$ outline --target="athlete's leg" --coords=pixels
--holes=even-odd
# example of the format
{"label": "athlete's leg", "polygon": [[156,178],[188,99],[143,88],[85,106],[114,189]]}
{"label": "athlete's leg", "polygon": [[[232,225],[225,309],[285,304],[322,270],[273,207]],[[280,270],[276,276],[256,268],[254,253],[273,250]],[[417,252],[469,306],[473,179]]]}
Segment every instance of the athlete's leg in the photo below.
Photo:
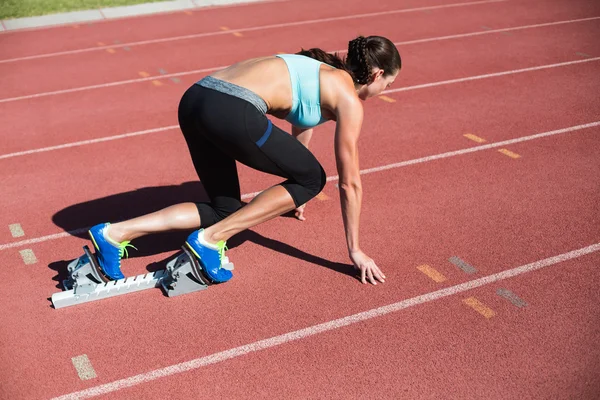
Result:
{"label": "athlete's leg", "polygon": [[179,124],[187,145],[195,169],[211,202],[197,203],[185,203],[177,204],[147,215],[110,225],[106,234],[116,241],[132,240],[147,234],[173,230],[195,229],[210,226],[241,208],[240,187],[235,160],[221,150],[205,137],[201,121],[198,117],[201,105],[203,89],[194,84],[184,95],[179,105],[178,114]]}
{"label": "athlete's leg", "polygon": [[92,227],[89,232],[95,248],[98,261],[104,273],[113,279],[119,279],[124,277],[120,269],[120,261],[130,241],[147,234],[180,229],[193,229],[203,226],[208,226],[239,209],[241,205],[237,172],[235,160],[224,153],[204,137],[196,112],[196,107],[202,100],[199,87],[194,85],[183,96],[179,106],[178,115],[181,129],[186,140],[194,165],[206,191],[211,199],[211,203],[196,204],[192,203],[181,203],[149,214],[113,224],[103,223]]}

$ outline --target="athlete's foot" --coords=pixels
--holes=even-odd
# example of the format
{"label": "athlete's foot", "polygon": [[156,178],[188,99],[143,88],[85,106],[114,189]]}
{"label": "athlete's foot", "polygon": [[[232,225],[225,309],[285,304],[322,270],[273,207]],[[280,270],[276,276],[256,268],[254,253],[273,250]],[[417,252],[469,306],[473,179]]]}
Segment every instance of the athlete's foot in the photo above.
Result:
{"label": "athlete's foot", "polygon": [[114,280],[125,278],[121,271],[121,259],[124,253],[127,254],[127,247],[135,247],[131,245],[129,241],[118,242],[109,237],[108,232],[109,223],[103,223],[92,227],[88,232],[96,250],[96,257],[103,273],[108,277]]}
{"label": "athlete's foot", "polygon": [[230,270],[223,268],[229,261],[225,255],[226,245],[226,241],[220,241],[216,244],[210,243],[204,238],[204,230],[200,229],[189,235],[187,239],[186,244],[198,259],[207,276],[214,282],[219,283],[228,281],[232,278],[232,274]]}

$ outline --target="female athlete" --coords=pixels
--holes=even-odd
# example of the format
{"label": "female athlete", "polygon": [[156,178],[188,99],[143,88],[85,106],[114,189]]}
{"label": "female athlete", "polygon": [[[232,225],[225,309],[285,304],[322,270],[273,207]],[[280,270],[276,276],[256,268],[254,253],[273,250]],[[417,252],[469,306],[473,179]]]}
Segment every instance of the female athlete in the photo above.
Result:
{"label": "female athlete", "polygon": [[[233,273],[223,266],[227,240],[237,233],[295,209],[297,219],[304,219],[304,205],[322,190],[326,182],[326,174],[308,147],[315,126],[330,120],[336,122],[334,143],[342,211],[348,254],[356,269],[360,270],[362,283],[385,282],[385,276],[373,260],[361,250],[359,239],[359,222],[362,194],[357,144],[363,119],[362,101],[379,94],[393,83],[401,67],[401,58],[394,44],[388,39],[378,36],[359,37],[350,41],[345,59],[316,48],[295,53],[255,58],[237,63],[202,79],[190,87],[182,97],[178,110],[179,125],[184,136],[196,171],[211,202],[177,204],[147,215],[116,223],[103,223],[92,227],[89,231],[102,272],[112,279],[122,279],[121,258],[132,240],[147,234],[178,229],[197,229],[188,236],[185,244],[195,254],[207,275],[215,283],[229,281]],[[246,205],[242,206],[236,161],[260,171],[282,177],[286,180],[265,190]],[[291,135],[272,124],[266,114],[292,123]]]}

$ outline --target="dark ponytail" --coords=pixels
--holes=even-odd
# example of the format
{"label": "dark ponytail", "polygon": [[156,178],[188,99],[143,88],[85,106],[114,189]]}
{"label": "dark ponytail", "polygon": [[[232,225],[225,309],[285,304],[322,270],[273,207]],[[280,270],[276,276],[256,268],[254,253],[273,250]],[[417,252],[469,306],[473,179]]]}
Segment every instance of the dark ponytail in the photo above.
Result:
{"label": "dark ponytail", "polygon": [[401,67],[401,59],[398,51],[395,45],[389,39],[379,36],[371,36],[367,37],[359,36],[349,42],[347,56],[344,60],[336,53],[334,54],[328,53],[318,48],[314,48],[307,50],[302,49],[298,54],[307,56],[348,72],[351,76],[354,82],[360,84],[369,84],[372,69],[376,67],[384,71],[384,76],[394,75]]}
{"label": "dark ponytail", "polygon": [[343,60],[339,57],[338,53],[332,54],[328,53],[319,48],[311,48],[313,49],[306,50],[302,49],[301,51],[295,54],[303,55],[312,58],[330,65],[338,69],[347,70]]}

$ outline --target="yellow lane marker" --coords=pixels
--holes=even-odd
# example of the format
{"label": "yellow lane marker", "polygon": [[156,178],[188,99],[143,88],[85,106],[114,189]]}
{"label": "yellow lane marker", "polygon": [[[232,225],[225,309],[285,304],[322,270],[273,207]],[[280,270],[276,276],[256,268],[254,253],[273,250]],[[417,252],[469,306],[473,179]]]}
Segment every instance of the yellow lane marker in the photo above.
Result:
{"label": "yellow lane marker", "polygon": [[158,86],[162,86],[163,84],[163,83],[157,80],[153,80],[152,83],[153,85]]}
{"label": "yellow lane marker", "polygon": [[20,250],[20,254],[23,260],[26,265],[29,265],[37,263],[37,259],[33,251],[33,250],[30,249]]}
{"label": "yellow lane marker", "polygon": [[464,299],[463,302],[464,303],[468,306],[472,308],[483,316],[488,319],[493,317],[497,314],[494,311],[482,303],[474,297],[469,297],[471,298]]}
{"label": "yellow lane marker", "polygon": [[464,134],[463,136],[478,143],[482,143],[486,142],[486,140],[475,135],[471,134]]}
{"label": "yellow lane marker", "polygon": [[115,53],[115,50],[111,48],[105,50],[108,51],[106,52],[113,54]]}
{"label": "yellow lane marker", "polygon": [[140,71],[139,74],[139,75],[143,77],[147,77],[151,75],[150,74],[144,71]]}
{"label": "yellow lane marker", "polygon": [[[221,26],[220,29],[223,31],[228,31],[230,30],[229,27],[225,26]],[[232,32],[233,35],[238,37],[242,37],[243,35],[241,33],[237,32]]]}
{"label": "yellow lane marker", "polygon": [[499,152],[510,157],[514,159],[515,159],[522,157],[518,154],[513,152],[506,149],[500,149]]}
{"label": "yellow lane marker", "polygon": [[446,280],[447,278],[442,274],[432,267],[428,265],[424,264],[417,267],[417,269],[423,273],[436,282],[442,282]]}
{"label": "yellow lane marker", "polygon": [[77,356],[72,358],[72,362],[81,380],[86,380],[93,379],[97,377],[97,375],[87,355],[83,355]]}
{"label": "yellow lane marker", "polygon": [[396,102],[396,100],[387,96],[383,95],[379,95],[381,96],[377,96],[382,100],[390,103]]}
{"label": "yellow lane marker", "polygon": [[192,15],[194,14],[190,11],[185,11],[184,13],[188,15]]}
{"label": "yellow lane marker", "polygon": [[20,224],[16,223],[18,224],[13,224],[9,225],[9,229],[11,233],[12,236],[16,238],[17,237],[21,237],[25,235],[23,230]]}
{"label": "yellow lane marker", "polygon": [[318,199],[322,201],[328,200],[329,198],[330,197],[325,194],[326,193],[321,192],[315,197]]}
{"label": "yellow lane marker", "polygon": [[97,45],[100,46],[105,46],[105,43],[103,42],[97,42]]}

